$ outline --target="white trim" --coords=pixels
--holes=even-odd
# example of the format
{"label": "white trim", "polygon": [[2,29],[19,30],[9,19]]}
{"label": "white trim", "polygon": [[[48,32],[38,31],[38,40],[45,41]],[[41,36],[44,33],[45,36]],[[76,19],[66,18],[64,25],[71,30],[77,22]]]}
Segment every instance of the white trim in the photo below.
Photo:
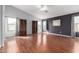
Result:
{"label": "white trim", "polygon": [[74,36],[74,15],[72,15],[71,26],[71,36],[75,37]]}
{"label": "white trim", "polygon": [[2,47],[0,44],[0,49]]}
{"label": "white trim", "polygon": [[66,37],[73,37],[71,36],[59,34],[57,34],[53,33],[53,35],[61,36]]}
{"label": "white trim", "polygon": [[43,32],[45,33],[53,35],[61,36],[66,37],[74,37],[72,36],[71,36],[59,34],[52,33],[48,32]]}

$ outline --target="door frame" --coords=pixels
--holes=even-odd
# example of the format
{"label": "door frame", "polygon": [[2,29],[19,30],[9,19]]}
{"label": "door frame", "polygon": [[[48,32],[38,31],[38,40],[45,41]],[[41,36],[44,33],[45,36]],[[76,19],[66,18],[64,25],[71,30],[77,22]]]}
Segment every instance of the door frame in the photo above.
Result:
{"label": "door frame", "polygon": [[[27,34],[27,24],[27,20],[25,19],[20,19],[19,22],[19,36],[26,36]],[[25,21],[26,21],[25,23],[26,23],[25,27],[26,26],[25,28],[26,30],[25,29],[26,34],[24,35],[20,35],[20,20]]]}
{"label": "door frame", "polygon": [[[36,34],[38,31],[37,32],[38,29],[37,28],[38,24],[38,21],[32,21],[32,34]],[[33,22],[36,22],[37,22],[37,23],[35,23],[36,25],[35,24],[36,28],[35,31],[36,29],[36,33],[33,32],[34,28],[33,27]]]}

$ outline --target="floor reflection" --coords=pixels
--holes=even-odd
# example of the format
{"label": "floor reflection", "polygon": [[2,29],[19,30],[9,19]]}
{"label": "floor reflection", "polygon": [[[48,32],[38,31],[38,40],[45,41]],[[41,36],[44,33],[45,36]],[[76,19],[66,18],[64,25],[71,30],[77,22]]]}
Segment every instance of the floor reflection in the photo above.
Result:
{"label": "floor reflection", "polygon": [[15,40],[13,40],[8,42],[7,43],[7,52],[11,53],[16,52],[18,52],[18,49],[17,44]]}
{"label": "floor reflection", "polygon": [[42,35],[40,33],[37,37],[37,45],[40,46],[42,42]]}
{"label": "floor reflection", "polygon": [[79,50],[79,38],[66,37],[54,35],[49,34],[45,33],[41,33],[39,34],[35,34],[32,36],[21,37],[21,36],[17,38],[18,37],[13,38],[15,37],[9,38],[7,38],[9,39],[5,41],[4,51],[5,49],[7,53],[8,52],[12,52],[10,53],[17,52],[23,52],[21,53],[25,52],[29,53],[32,52],[30,53],[35,52],[33,53],[38,52],[44,52],[42,53],[46,52],[44,53],[48,52],[52,52],[57,53],[55,52],[60,53],[73,52],[77,52],[78,54]]}
{"label": "floor reflection", "polygon": [[46,34],[39,34],[37,37],[37,44],[38,46],[42,45],[46,45],[47,43],[47,38]]}
{"label": "floor reflection", "polygon": [[43,34],[43,38],[42,43],[44,46],[47,44],[47,38],[46,34]]}
{"label": "floor reflection", "polygon": [[74,47],[72,52],[77,53],[79,53],[79,41],[75,41],[74,43]]}
{"label": "floor reflection", "polygon": [[26,36],[28,37],[24,36],[18,36],[14,38],[23,39],[31,39],[31,36]]}

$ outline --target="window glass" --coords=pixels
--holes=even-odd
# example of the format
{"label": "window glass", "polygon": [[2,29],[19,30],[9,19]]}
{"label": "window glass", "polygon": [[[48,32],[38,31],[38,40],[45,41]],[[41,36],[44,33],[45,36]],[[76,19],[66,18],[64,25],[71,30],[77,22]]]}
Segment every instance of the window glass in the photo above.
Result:
{"label": "window glass", "polygon": [[46,32],[47,28],[46,23],[46,21],[43,21],[43,32]]}
{"label": "window glass", "polygon": [[8,21],[8,36],[12,36],[16,34],[16,18],[10,18],[9,16]]}
{"label": "window glass", "polygon": [[79,16],[75,16],[74,19],[74,27],[75,29],[74,28],[75,32],[79,32]]}

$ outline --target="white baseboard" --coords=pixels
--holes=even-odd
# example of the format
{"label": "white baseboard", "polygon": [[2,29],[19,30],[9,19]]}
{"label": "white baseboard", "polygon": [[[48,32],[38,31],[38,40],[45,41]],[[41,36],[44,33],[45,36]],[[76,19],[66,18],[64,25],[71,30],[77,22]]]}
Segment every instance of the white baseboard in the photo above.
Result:
{"label": "white baseboard", "polygon": [[73,37],[71,36],[59,34],[54,34],[53,32],[53,36],[54,35],[66,37]]}
{"label": "white baseboard", "polygon": [[47,34],[55,35],[59,36],[68,37],[74,37],[72,36],[65,35],[59,34],[58,34],[47,32]]}

